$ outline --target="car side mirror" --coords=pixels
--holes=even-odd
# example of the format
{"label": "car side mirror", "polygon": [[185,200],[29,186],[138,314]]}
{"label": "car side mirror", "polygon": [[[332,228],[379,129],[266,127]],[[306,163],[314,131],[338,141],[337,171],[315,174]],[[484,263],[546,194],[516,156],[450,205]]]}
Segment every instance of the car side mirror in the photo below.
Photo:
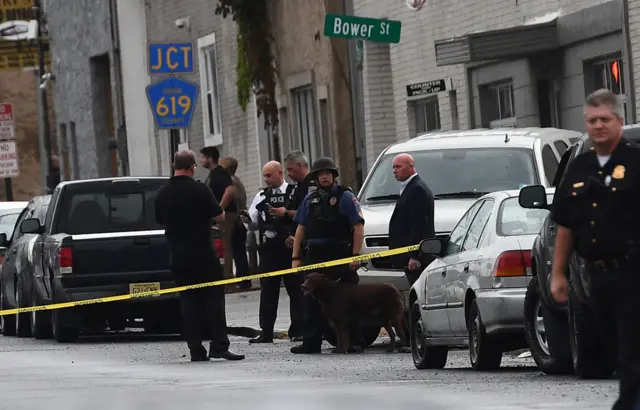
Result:
{"label": "car side mirror", "polygon": [[0,248],[4,248],[5,252],[7,247],[8,249],[9,245],[7,235],[4,233],[0,233]]}
{"label": "car side mirror", "polygon": [[40,234],[43,232],[43,228],[38,218],[28,218],[21,222],[20,229],[21,233],[26,234]]}
{"label": "car side mirror", "polygon": [[541,185],[533,185],[531,186],[523,187],[520,191],[518,200],[521,207],[527,209],[548,209],[547,196],[545,187]]}
{"label": "car side mirror", "polygon": [[421,255],[436,256],[440,255],[442,252],[442,248],[443,248],[441,239],[436,238],[426,239],[421,241],[419,245],[419,251]]}

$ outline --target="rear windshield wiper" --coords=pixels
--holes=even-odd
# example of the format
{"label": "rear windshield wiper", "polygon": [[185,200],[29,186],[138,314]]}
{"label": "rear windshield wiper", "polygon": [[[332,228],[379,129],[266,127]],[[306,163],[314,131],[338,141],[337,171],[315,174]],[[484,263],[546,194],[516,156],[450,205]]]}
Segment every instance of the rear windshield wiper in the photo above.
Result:
{"label": "rear windshield wiper", "polygon": [[384,200],[395,200],[399,199],[400,195],[398,194],[390,194],[388,195],[384,195],[368,197],[366,199],[367,201]]}
{"label": "rear windshield wiper", "polygon": [[434,195],[435,200],[436,199],[445,198],[473,198],[480,197],[486,194],[487,194],[487,192],[475,191],[458,191],[460,192],[443,193]]}

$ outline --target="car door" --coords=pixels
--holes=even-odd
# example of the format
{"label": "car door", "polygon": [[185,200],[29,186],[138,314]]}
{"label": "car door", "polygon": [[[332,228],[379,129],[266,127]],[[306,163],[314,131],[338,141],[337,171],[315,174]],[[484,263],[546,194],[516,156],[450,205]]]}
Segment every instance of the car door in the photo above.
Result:
{"label": "car door", "polygon": [[30,202],[20,215],[17,221],[13,232],[9,241],[10,243],[5,255],[3,262],[2,275],[2,290],[6,300],[11,306],[15,306],[15,278],[20,268],[19,261],[16,256],[23,242],[22,239],[23,235],[20,231],[20,226],[22,221],[30,217],[33,213],[34,208],[32,202]]}
{"label": "car door", "polygon": [[482,202],[479,208],[468,227],[462,247],[455,265],[452,269],[448,269],[444,285],[446,290],[447,306],[447,311],[449,319],[449,323],[454,336],[467,336],[467,329],[465,317],[464,302],[467,289],[470,283],[474,282],[473,276],[477,275],[480,268],[480,263],[484,256],[478,246],[495,204],[493,198],[488,198]]}
{"label": "car door", "polygon": [[426,307],[426,317],[427,327],[431,337],[446,337],[452,335],[447,308],[447,303],[445,283],[448,275],[458,276],[456,272],[452,270],[456,265],[458,261],[458,255],[462,247],[469,225],[479,208],[482,202],[480,201],[473,204],[462,217],[447,239],[444,244],[443,256],[429,265],[429,269],[425,283]]}

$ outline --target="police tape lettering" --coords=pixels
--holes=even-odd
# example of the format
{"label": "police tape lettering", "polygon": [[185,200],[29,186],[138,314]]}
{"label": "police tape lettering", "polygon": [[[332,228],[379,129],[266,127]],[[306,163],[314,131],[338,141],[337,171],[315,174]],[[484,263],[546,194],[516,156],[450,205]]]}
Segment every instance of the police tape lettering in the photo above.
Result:
{"label": "police tape lettering", "polygon": [[244,277],[227,279],[204,283],[136,293],[69,302],[58,303],[13,309],[0,310],[0,316],[47,310],[53,310],[104,303],[155,296],[166,294],[181,292],[194,289],[199,289],[212,286],[217,286],[241,282],[248,280],[258,279],[289,274],[309,271],[347,264],[357,261],[364,261],[377,258],[401,254],[413,251],[418,249],[419,245],[414,245],[406,247],[340,259],[282,270],[253,275]]}

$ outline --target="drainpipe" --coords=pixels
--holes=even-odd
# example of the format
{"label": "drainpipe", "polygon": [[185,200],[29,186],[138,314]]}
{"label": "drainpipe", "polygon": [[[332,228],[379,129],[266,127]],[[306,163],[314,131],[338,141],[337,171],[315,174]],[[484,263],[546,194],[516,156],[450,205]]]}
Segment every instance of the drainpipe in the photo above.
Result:
{"label": "drainpipe", "polygon": [[122,78],[122,71],[118,19],[118,12],[116,0],[109,0],[110,22],[114,76],[115,81],[114,86],[117,117],[116,142],[118,153],[120,168],[119,173],[123,176],[129,175],[129,165],[128,150],[126,126],[124,108],[124,100],[122,88],[123,83]]}

